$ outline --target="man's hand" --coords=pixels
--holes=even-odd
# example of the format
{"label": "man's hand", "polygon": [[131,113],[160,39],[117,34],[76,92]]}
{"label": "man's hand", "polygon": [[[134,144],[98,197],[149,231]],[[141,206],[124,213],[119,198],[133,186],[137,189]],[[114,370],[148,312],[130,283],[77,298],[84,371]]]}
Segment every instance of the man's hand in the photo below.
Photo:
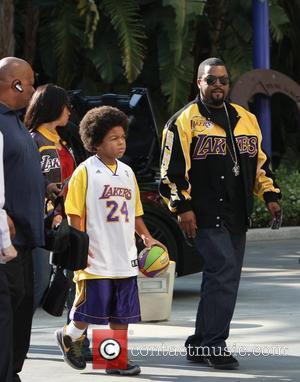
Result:
{"label": "man's hand", "polygon": [[47,185],[46,193],[48,198],[53,202],[54,202],[57,197],[61,192],[61,190],[57,187],[56,183],[51,183]]}
{"label": "man's hand", "polygon": [[6,263],[12,260],[17,256],[17,252],[13,245],[8,246],[10,247],[4,248],[0,251],[0,260],[1,260]]}
{"label": "man's hand", "polygon": [[278,215],[281,211],[281,209],[280,205],[276,202],[271,202],[267,204],[267,207],[270,213],[274,219],[276,219]]}
{"label": "man's hand", "polygon": [[280,228],[282,223],[282,213],[280,205],[276,202],[271,202],[267,204],[267,207],[269,211],[272,216],[271,228],[272,230]]}
{"label": "man's hand", "polygon": [[178,219],[181,229],[184,231],[188,238],[195,238],[196,236],[197,230],[196,217],[193,211],[188,211],[178,215]]}
{"label": "man's hand", "polygon": [[7,215],[7,221],[9,229],[10,234],[10,238],[13,239],[16,234],[16,231],[14,223],[12,219]]}

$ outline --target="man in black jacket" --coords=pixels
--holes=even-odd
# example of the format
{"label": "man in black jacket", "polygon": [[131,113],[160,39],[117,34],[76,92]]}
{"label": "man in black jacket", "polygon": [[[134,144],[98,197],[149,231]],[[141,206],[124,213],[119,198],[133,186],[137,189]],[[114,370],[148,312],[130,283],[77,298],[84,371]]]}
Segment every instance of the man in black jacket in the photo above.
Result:
{"label": "man in black jacket", "polygon": [[[3,145],[4,179],[6,195],[4,208],[8,216],[11,229],[16,231],[11,241],[17,251],[17,257],[6,264],[3,268],[7,279],[13,318],[13,382],[21,381],[18,374],[21,370],[29,347],[32,317],[33,279],[32,260],[31,252],[32,248],[44,245],[44,238],[43,209],[45,197],[45,180],[41,172],[39,152],[28,131],[20,120],[18,111],[26,107],[34,91],[34,72],[27,62],[15,57],[7,57],[0,60],[0,130],[3,136]],[[48,191],[60,192],[55,185],[49,184]],[[1,336],[10,335],[0,328]]]}
{"label": "man in black jacket", "polygon": [[163,144],[160,192],[172,211],[177,212],[179,222],[183,230],[189,238],[193,238],[199,253],[204,259],[203,278],[201,289],[201,297],[196,318],[195,333],[187,339],[186,343],[188,360],[205,363],[215,368],[224,369],[232,369],[239,366],[238,362],[227,349],[226,340],[229,335],[229,329],[236,301],[245,247],[246,232],[253,206],[253,193],[265,201],[273,219],[279,219],[281,213],[278,201],[281,197],[279,188],[275,183],[268,158],[261,148],[262,136],[255,116],[240,106],[225,101],[229,88],[229,77],[224,63],[218,58],[209,58],[199,65],[197,82],[199,90],[198,97],[175,114],[167,123],[163,136]]}

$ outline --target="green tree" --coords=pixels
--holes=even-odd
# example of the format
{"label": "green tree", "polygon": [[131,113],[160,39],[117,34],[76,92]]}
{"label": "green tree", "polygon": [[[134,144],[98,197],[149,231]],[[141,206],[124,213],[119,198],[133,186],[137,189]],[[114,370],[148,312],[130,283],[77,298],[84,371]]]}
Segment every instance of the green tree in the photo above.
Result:
{"label": "green tree", "polygon": [[[197,29],[197,23],[204,9],[205,0],[176,0],[148,1],[126,0],[122,1],[112,0],[79,0],[75,2],[71,0],[37,0],[33,3],[39,10],[39,20],[35,20],[38,29],[29,34],[25,22],[31,19],[27,11],[29,2],[17,0],[19,4],[17,15],[21,26],[18,33],[19,39],[18,50],[23,57],[29,56],[28,52],[33,53],[32,47],[28,49],[29,45],[36,47],[35,64],[45,80],[55,82],[67,88],[84,85],[87,91],[97,92],[126,89],[133,85],[149,86],[156,93],[164,97],[170,114],[183,105],[190,93],[190,85],[193,79],[195,65],[193,51]],[[154,85],[145,82],[144,78],[153,79],[152,72],[158,75]]]}
{"label": "green tree", "polygon": [[14,51],[15,40],[13,32],[14,18],[14,3],[9,0],[2,0],[0,3],[0,58],[13,55]]}
{"label": "green tree", "polygon": [[[252,68],[252,0],[74,0],[15,0],[15,10],[14,14],[15,26],[16,54],[29,60],[40,74],[42,82],[55,82],[67,88],[81,88],[88,94],[100,94],[106,92],[127,92],[133,86],[147,86],[152,94],[163,121],[193,97],[198,91],[195,83],[197,68],[200,61],[210,56],[218,56],[224,59],[229,68],[233,80],[242,73]],[[295,79],[299,78],[299,55],[297,47],[299,32],[299,12],[293,12],[300,7],[296,0],[270,0],[270,11],[272,38],[272,59],[273,67],[286,73],[292,72]]]}

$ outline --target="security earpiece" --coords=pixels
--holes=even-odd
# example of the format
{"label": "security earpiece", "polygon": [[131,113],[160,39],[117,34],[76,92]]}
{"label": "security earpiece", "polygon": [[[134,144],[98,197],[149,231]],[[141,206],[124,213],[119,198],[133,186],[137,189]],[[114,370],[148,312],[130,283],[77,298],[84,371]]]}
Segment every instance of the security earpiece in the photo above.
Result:
{"label": "security earpiece", "polygon": [[15,80],[14,82],[13,80],[12,87],[12,88],[16,90],[20,93],[24,92],[23,91],[23,88],[20,80]]}
{"label": "security earpiece", "polygon": [[21,93],[23,92],[23,88],[22,87],[21,82],[16,82],[15,85],[14,84],[16,90]]}

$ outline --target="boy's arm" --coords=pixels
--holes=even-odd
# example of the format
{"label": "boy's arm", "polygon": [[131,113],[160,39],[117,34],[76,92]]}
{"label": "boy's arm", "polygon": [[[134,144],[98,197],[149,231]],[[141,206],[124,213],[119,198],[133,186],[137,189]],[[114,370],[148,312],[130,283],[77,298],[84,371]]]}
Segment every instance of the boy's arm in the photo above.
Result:
{"label": "boy's arm", "polygon": [[167,250],[165,246],[160,242],[152,237],[144,222],[142,217],[140,216],[136,216],[135,219],[135,228],[136,232],[142,239],[145,246],[149,248],[153,246],[153,245],[157,245]]}
{"label": "boy's arm", "polygon": [[87,180],[86,168],[83,166],[79,166],[75,171],[72,176],[69,183],[68,187],[68,191],[65,202],[65,211],[68,217],[69,224],[75,228],[82,231],[84,230],[84,226],[86,198]]}
{"label": "boy's arm", "polygon": [[81,230],[81,217],[77,215],[71,214],[70,215],[69,213],[68,218],[69,225],[78,230]]}
{"label": "boy's arm", "polygon": [[135,217],[135,230],[137,234],[141,237],[145,246],[149,248],[153,246],[154,245],[158,245],[166,249],[166,247],[161,243],[153,238],[146,226],[144,222],[142,217],[143,213],[143,209],[142,204],[140,198],[140,193],[136,178],[134,175],[135,189],[136,199],[135,212],[136,216]]}

